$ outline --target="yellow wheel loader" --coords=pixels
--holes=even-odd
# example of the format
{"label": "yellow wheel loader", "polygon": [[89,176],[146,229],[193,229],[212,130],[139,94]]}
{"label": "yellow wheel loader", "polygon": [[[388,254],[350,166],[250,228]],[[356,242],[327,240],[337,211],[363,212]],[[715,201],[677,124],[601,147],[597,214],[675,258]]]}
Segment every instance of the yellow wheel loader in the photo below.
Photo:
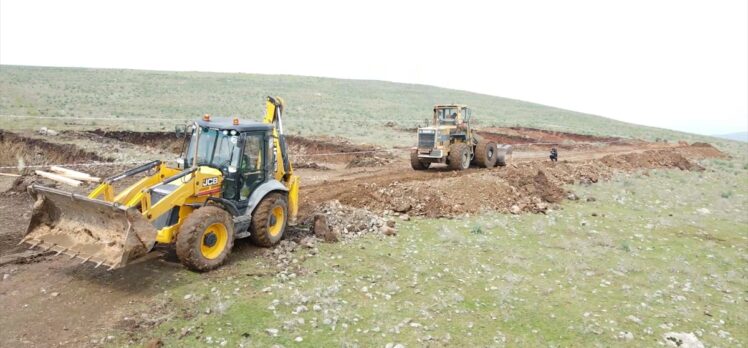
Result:
{"label": "yellow wheel loader", "polygon": [[[235,119],[214,119],[206,115],[188,128],[182,157],[174,167],[158,160],[106,179],[87,196],[80,195],[34,184],[27,189],[36,199],[30,223],[23,241],[36,247],[64,254],[113,269],[123,267],[150,252],[156,244],[173,244],[180,261],[189,268],[198,271],[207,271],[219,266],[227,259],[236,238],[249,238],[260,246],[272,246],[282,239],[287,225],[295,223],[298,207],[299,178],[294,174],[286,149],[282,120],[283,99],[268,97],[266,112],[263,122]],[[147,172],[144,177],[117,193],[114,186],[118,181],[136,176]]]}
{"label": "yellow wheel loader", "polygon": [[495,166],[505,166],[512,153],[512,145],[497,144],[482,137],[473,130],[470,123],[472,111],[468,106],[457,104],[434,105],[433,114],[433,119],[430,126],[419,127],[417,131],[417,146],[411,150],[411,167],[415,170],[427,170],[432,163],[443,163],[448,165],[451,170],[465,170],[472,164],[485,168],[491,168]]}

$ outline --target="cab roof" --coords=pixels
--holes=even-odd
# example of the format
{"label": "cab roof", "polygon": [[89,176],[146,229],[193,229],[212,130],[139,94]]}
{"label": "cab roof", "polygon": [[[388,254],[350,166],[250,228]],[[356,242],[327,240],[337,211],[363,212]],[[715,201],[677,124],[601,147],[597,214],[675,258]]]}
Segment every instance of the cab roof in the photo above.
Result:
{"label": "cab roof", "polygon": [[461,104],[439,104],[434,106],[434,109],[445,108],[459,108],[468,107],[467,105]]}
{"label": "cab roof", "polygon": [[272,130],[273,126],[270,124],[243,119],[239,119],[239,125],[233,125],[233,118],[212,118],[208,121],[201,119],[197,121],[197,124],[202,127],[213,128],[223,130],[235,130],[239,132],[256,131],[265,131]]}

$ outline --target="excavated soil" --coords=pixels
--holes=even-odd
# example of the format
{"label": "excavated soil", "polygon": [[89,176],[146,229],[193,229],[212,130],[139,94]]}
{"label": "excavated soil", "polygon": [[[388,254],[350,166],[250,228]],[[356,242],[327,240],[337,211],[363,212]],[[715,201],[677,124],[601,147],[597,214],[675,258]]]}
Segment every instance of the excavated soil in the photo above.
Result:
{"label": "excavated soil", "polygon": [[679,147],[679,152],[690,158],[696,159],[715,158],[728,158],[729,156],[719,150],[710,144],[701,142],[695,142],[689,146]]}
{"label": "excavated soil", "polygon": [[[292,135],[286,135],[287,144],[294,168],[302,168],[322,170],[330,169],[323,163],[346,163],[350,167],[368,167],[387,164],[391,162],[392,155],[381,152],[371,152],[380,150],[374,145],[356,145],[345,139],[336,137],[327,137],[311,138]],[[176,136],[174,132],[149,132],[115,131],[98,129],[87,133],[96,136],[142,146],[154,148],[178,155],[184,146],[184,138]]]}
{"label": "excavated soil", "polygon": [[391,154],[387,153],[381,154],[359,154],[355,156],[352,160],[350,160],[346,166],[346,168],[376,167],[384,166],[393,162],[395,157]]}
{"label": "excavated soil", "polygon": [[76,145],[51,143],[42,139],[28,137],[1,130],[0,131],[0,166],[18,166],[72,163],[105,162],[112,160],[79,148]]}
{"label": "excavated soil", "polygon": [[532,138],[546,142],[562,142],[566,141],[583,142],[613,142],[620,141],[623,139],[616,137],[607,137],[587,135],[555,131],[544,130],[524,127],[509,127],[508,129]]}
{"label": "excavated soil", "polygon": [[505,144],[510,144],[516,147],[539,149],[553,146],[566,150],[589,148],[604,145],[641,145],[643,142],[615,137],[605,137],[544,130],[524,127],[501,127],[497,128],[480,129],[477,133],[485,138],[498,143]]}
{"label": "excavated soil", "polygon": [[378,147],[371,145],[356,145],[345,139],[336,137],[331,137],[309,138],[291,135],[287,135],[286,138],[288,149],[295,163],[315,162],[338,163],[347,163],[357,158],[370,157],[373,155],[373,151],[377,151]]}
{"label": "excavated soil", "polygon": [[184,142],[184,138],[176,135],[174,132],[144,132],[122,131],[114,131],[98,129],[88,132],[88,133],[103,137],[108,138],[141,146],[145,146],[159,149],[173,153],[180,153],[182,150]]}
{"label": "excavated soil", "polygon": [[[519,212],[543,212],[566,197],[565,185],[577,183],[589,184],[608,178],[618,171],[630,172],[644,169],[669,168],[697,171],[704,169],[683,154],[703,159],[723,154],[711,146],[693,145],[689,146],[610,155],[580,162],[527,161],[489,170],[473,169],[462,172],[437,171],[394,173],[355,180],[333,182],[301,190],[306,202],[313,204],[336,198],[343,204],[380,212],[391,211],[429,217],[453,217],[467,213],[474,214],[482,211]],[[309,211],[302,205],[302,212]]]}
{"label": "excavated soil", "polygon": [[[317,207],[313,213],[305,217],[302,221],[302,225],[312,226],[312,232],[318,237],[330,241],[336,241],[349,239],[366,233],[379,232],[387,224],[387,219],[367,209],[357,208],[341,204],[338,200],[324,202]],[[319,216],[325,216],[324,222],[319,221]]]}

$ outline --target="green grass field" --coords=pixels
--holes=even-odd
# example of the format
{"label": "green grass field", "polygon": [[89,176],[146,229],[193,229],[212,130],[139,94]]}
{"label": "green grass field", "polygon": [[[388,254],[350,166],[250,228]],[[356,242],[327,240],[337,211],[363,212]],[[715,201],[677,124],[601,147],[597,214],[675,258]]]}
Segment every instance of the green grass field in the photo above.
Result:
{"label": "green grass field", "polygon": [[[289,255],[291,267],[276,267],[274,257],[237,260],[217,273],[201,275],[182,270],[175,276],[183,280],[157,299],[167,310],[160,314],[171,318],[147,334],[161,339],[169,346],[193,346],[216,345],[262,347],[274,345],[315,347],[340,346],[383,347],[389,343],[416,346],[657,346],[666,332],[694,332],[706,346],[739,346],[748,343],[748,313],[745,309],[748,297],[748,158],[706,161],[707,171],[701,173],[664,170],[617,176],[614,180],[589,186],[570,186],[582,199],[576,202],[569,201],[547,214],[506,215],[492,214],[453,220],[416,220],[400,223],[398,237],[365,237],[346,244],[320,244],[317,256],[304,247]],[[119,331],[116,345],[128,343],[128,336]]]}
{"label": "green grass field", "polygon": [[[683,133],[631,124],[610,119],[517,100],[428,86],[387,82],[278,75],[146,71],[70,68],[27,67],[1,65],[0,73],[0,115],[23,115],[53,117],[84,117],[107,118],[103,120],[37,119],[3,119],[3,128],[37,128],[44,125],[52,128],[110,127],[141,130],[172,129],[175,122],[194,118],[206,113],[225,116],[237,115],[258,120],[264,112],[264,96],[279,95],[287,102],[287,128],[292,134],[313,135],[325,134],[342,136],[356,141],[384,145],[411,145],[414,136],[406,132],[395,132],[383,125],[389,120],[405,128],[415,127],[423,118],[430,118],[432,105],[439,103],[461,103],[470,105],[480,125],[512,126],[516,125],[599,135],[613,135],[653,140],[657,138],[689,140],[702,138]],[[136,118],[138,122],[126,122]]]}

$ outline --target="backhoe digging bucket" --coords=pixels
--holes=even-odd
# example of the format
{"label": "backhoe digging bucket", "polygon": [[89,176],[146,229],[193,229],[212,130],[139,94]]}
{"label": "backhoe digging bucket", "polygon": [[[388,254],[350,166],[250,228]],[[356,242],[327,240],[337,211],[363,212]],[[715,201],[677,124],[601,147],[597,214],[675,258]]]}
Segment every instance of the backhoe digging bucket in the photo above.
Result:
{"label": "backhoe digging bucket", "polygon": [[31,195],[36,198],[30,223],[23,241],[35,247],[66,254],[72,258],[78,258],[95,263],[97,267],[103,264],[113,269],[122,267],[151,250],[155,242],[157,232],[154,226],[135,208],[127,208],[121,205],[38,185],[31,185],[28,190]]}

